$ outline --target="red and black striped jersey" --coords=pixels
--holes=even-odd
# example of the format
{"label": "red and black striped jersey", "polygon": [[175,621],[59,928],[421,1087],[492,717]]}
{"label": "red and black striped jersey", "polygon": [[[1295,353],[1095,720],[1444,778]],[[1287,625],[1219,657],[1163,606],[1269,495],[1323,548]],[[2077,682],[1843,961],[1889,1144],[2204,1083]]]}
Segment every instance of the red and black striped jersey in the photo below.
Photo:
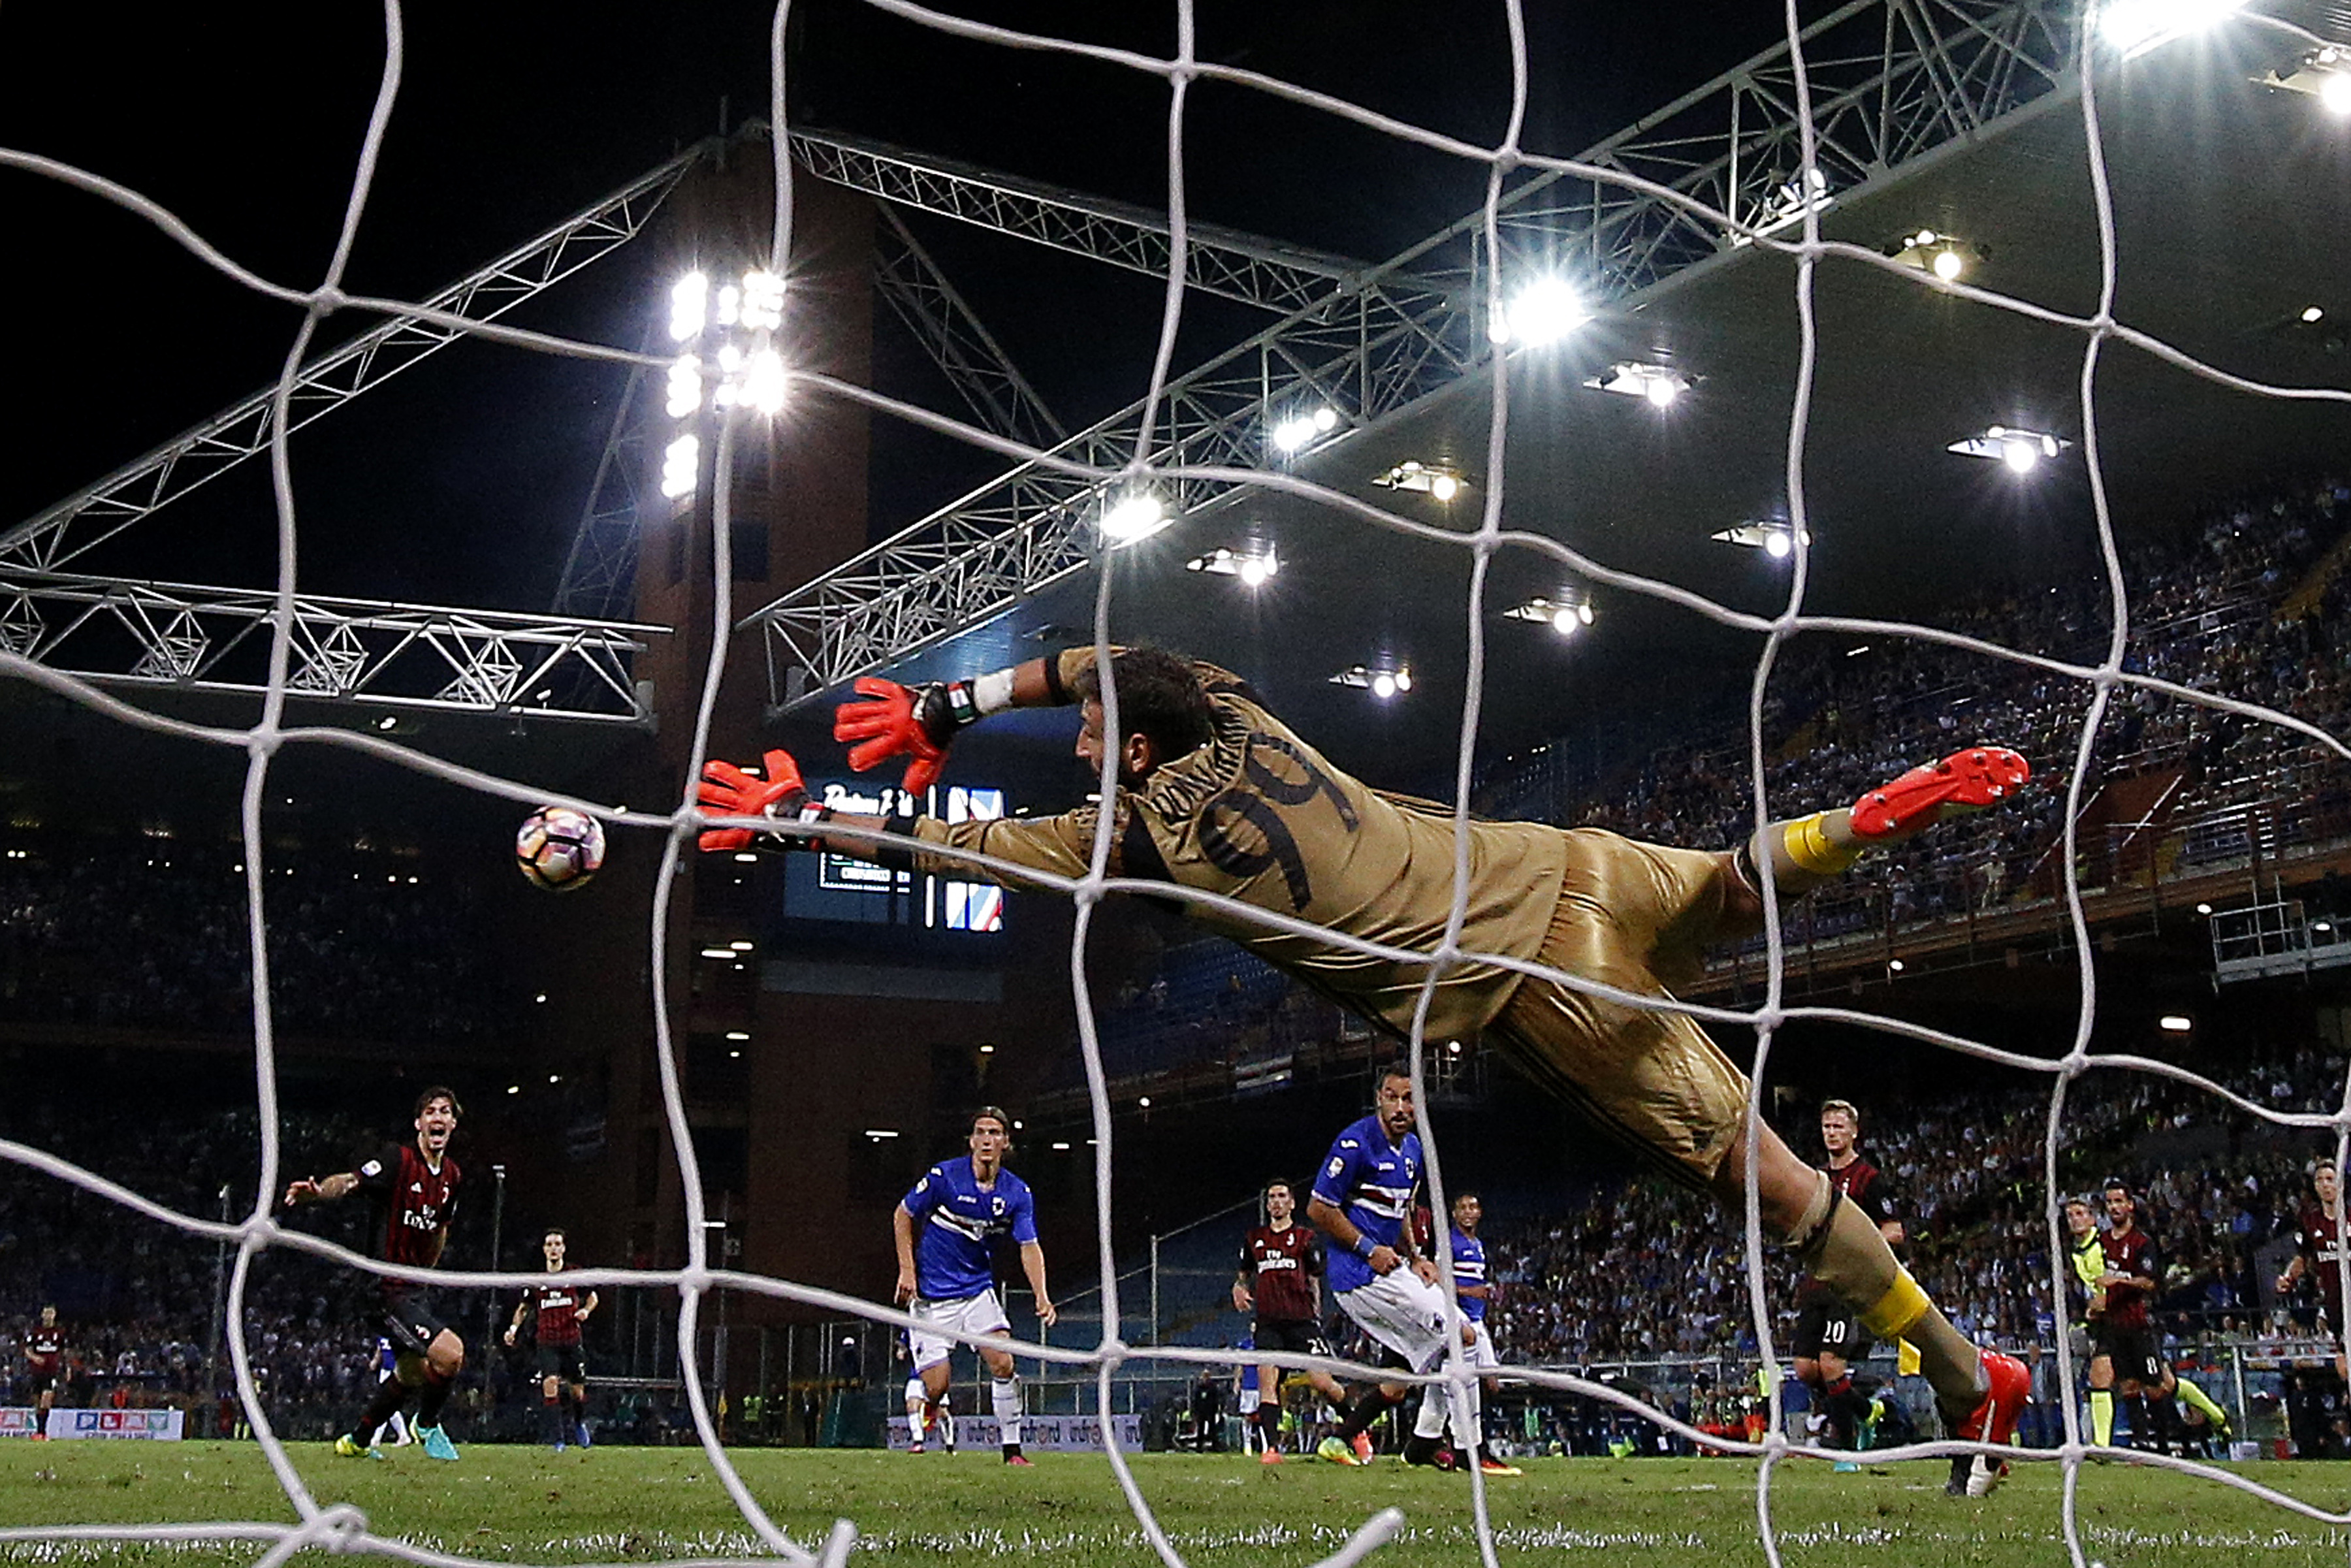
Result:
{"label": "red and black striped jersey", "polygon": [[435,1170],[413,1144],[386,1145],[357,1166],[360,1186],[377,1206],[374,1249],[381,1260],[427,1268],[435,1263],[454,1212],[462,1173],[455,1158],[445,1155]]}
{"label": "red and black striped jersey", "polygon": [[28,1331],[25,1343],[27,1359],[37,1370],[47,1372],[56,1370],[60,1364],[64,1344],[62,1331],[58,1328],[36,1326]]}
{"label": "red and black striped jersey", "polygon": [[2155,1241],[2135,1224],[2126,1232],[2107,1232],[2101,1239],[2109,1274],[2131,1276],[2130,1281],[2107,1286],[2104,1321],[2114,1329],[2140,1329],[2149,1323],[2151,1300],[2161,1273]]}
{"label": "red and black striped jersey", "polygon": [[530,1302],[536,1320],[536,1335],[540,1345],[574,1346],[581,1342],[581,1326],[578,1315],[585,1299],[593,1292],[578,1290],[567,1282],[529,1287]]}
{"label": "red and black striped jersey", "polygon": [[1322,1260],[1315,1232],[1309,1226],[1294,1223],[1280,1230],[1259,1225],[1247,1234],[1241,1263],[1255,1298],[1255,1317],[1270,1322],[1313,1322],[1317,1314],[1313,1279],[1322,1273]]}
{"label": "red and black striped jersey", "polygon": [[2298,1217],[2295,1236],[2297,1248],[2304,1261],[2305,1274],[2314,1280],[2328,1308],[2331,1326],[2341,1327],[2343,1299],[2340,1264],[2345,1244],[2344,1221],[2340,1214],[2329,1217],[2318,1204],[2304,1205]]}
{"label": "red and black striped jersey", "polygon": [[[1836,1195],[1853,1201],[1873,1223],[1881,1226],[1900,1221],[1899,1192],[1894,1181],[1864,1158],[1856,1156],[1842,1166],[1823,1166]],[[1809,1274],[1801,1283],[1800,1301],[1809,1301],[1827,1290]]]}

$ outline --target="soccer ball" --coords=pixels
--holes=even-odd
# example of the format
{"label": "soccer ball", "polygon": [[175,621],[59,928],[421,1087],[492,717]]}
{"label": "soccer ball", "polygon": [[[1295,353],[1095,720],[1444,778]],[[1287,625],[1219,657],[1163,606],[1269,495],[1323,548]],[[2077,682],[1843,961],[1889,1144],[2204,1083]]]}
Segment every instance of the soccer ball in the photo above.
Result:
{"label": "soccer ball", "polygon": [[584,885],[602,864],[607,848],[601,823],[584,812],[564,806],[549,806],[534,812],[520,827],[515,842],[517,869],[537,886],[553,891],[569,891]]}

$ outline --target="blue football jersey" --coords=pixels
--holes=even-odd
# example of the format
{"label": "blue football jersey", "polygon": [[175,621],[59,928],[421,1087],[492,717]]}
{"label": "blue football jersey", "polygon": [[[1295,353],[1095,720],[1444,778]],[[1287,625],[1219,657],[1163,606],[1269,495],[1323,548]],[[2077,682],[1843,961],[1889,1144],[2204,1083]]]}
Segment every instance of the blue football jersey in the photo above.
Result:
{"label": "blue football jersey", "polygon": [[976,1180],[968,1155],[932,1166],[902,1200],[904,1208],[920,1224],[916,1243],[916,1291],[925,1300],[947,1301],[976,1296],[994,1285],[993,1252],[996,1239],[1008,1235],[1016,1245],[1035,1242],[1037,1235],[1031,1193],[1021,1179],[1000,1167],[993,1183],[984,1190]]}
{"label": "blue football jersey", "polygon": [[[1468,1237],[1456,1227],[1449,1231],[1453,1270],[1457,1287],[1487,1285],[1489,1281],[1486,1252],[1482,1240]],[[1465,1295],[1458,1295],[1458,1306],[1463,1317],[1474,1322],[1484,1320],[1489,1303],[1486,1298]]]}
{"label": "blue football jersey", "polygon": [[[1340,1133],[1317,1175],[1311,1196],[1342,1211],[1374,1244],[1396,1248],[1422,1170],[1422,1151],[1416,1133],[1407,1133],[1400,1145],[1392,1147],[1376,1115],[1368,1115]],[[1356,1289],[1376,1277],[1360,1256],[1333,1245],[1329,1250],[1326,1273],[1334,1292]]]}

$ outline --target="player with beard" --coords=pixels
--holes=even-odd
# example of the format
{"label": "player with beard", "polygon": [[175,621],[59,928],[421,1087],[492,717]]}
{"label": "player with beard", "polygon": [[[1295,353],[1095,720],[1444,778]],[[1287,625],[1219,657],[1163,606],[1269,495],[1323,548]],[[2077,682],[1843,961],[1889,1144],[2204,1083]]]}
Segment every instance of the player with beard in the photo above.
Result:
{"label": "player with beard", "polygon": [[[1187,903],[1186,910],[1302,983],[1400,1034],[1412,1030],[1426,990],[1425,1039],[1486,1037],[1530,1074],[1658,1170],[1742,1213],[1750,1154],[1763,1226],[1804,1269],[1844,1296],[1874,1337],[1911,1341],[1950,1428],[1965,1439],[2004,1445],[2030,1389],[2024,1366],[1961,1335],[1896,1259],[1876,1226],[1763,1124],[1749,1130],[1747,1076],[1686,1012],[1587,993],[1475,956],[1543,966],[1659,1004],[1702,976],[1704,948],[1759,928],[1765,886],[1790,899],[1847,872],[1866,852],[1915,837],[1946,815],[1996,805],[2026,782],[2031,769],[2012,750],[1977,745],[1907,772],[1841,808],[1767,825],[1748,842],[1719,852],[1692,851],[1532,822],[1471,821],[1458,958],[1430,978],[1427,962],[1371,954]],[[1108,777],[1110,874],[1207,893],[1404,954],[1434,954],[1447,941],[1456,893],[1456,821],[1451,808],[1374,790],[1341,770],[1274,716],[1238,676],[1159,649],[1125,649],[1111,654],[1121,725],[1113,757],[1095,649],[1084,646],[976,678],[911,688],[867,676],[834,722],[857,769],[906,756],[904,792],[919,799],[962,727],[1013,707],[1077,705],[1082,719],[1075,751],[1098,778]],[[845,814],[810,798],[789,752],[769,751],[761,778],[721,760],[705,764],[700,800],[716,813],[791,825],[788,835],[729,826],[702,834],[705,852],[819,844],[830,851],[956,878],[998,875],[936,851],[974,852],[1063,879],[1090,873],[1101,806],[1046,818],[967,821]],[[1967,1490],[1988,1492],[2000,1471],[1980,1457]],[[840,837],[838,827],[916,841],[914,847]]]}
{"label": "player with beard", "polygon": [[[352,1170],[290,1182],[282,1201],[288,1207],[339,1201],[363,1190],[376,1209],[372,1249],[381,1261],[419,1269],[436,1267],[445,1246],[462,1180],[459,1164],[448,1152],[462,1110],[453,1090],[434,1085],[415,1102],[414,1135],[409,1143],[384,1146],[363,1157]],[[459,1456],[441,1425],[443,1410],[465,1359],[465,1342],[443,1317],[434,1291],[404,1279],[382,1276],[378,1278],[384,1332],[399,1354],[398,1374],[381,1386],[357,1425],[336,1439],[333,1451],[343,1457],[382,1458],[370,1438],[416,1393],[414,1437],[429,1458],[455,1461]]]}
{"label": "player with beard", "polygon": [[[1416,1246],[1409,1220],[1425,1166],[1416,1123],[1414,1089],[1408,1069],[1398,1066],[1379,1074],[1374,1111],[1340,1132],[1313,1183],[1307,1217],[1335,1245],[1328,1262],[1329,1277],[1342,1311],[1394,1357],[1394,1364],[1419,1375],[1434,1371],[1445,1355],[1447,1315],[1436,1265]],[[1479,1438],[1476,1396],[1440,1390],[1433,1399],[1426,1397],[1404,1456],[1407,1462],[1449,1469],[1465,1468]],[[1409,1384],[1378,1384],[1363,1393],[1317,1452],[1343,1466],[1363,1464],[1353,1444],[1382,1413],[1405,1397]],[[1449,1449],[1441,1441],[1449,1424],[1454,1440]]]}
{"label": "player with beard", "polygon": [[[1252,1348],[1327,1357],[1332,1354],[1322,1332],[1318,1284],[1324,1272],[1323,1256],[1314,1230],[1296,1221],[1294,1191],[1289,1182],[1276,1179],[1264,1189],[1266,1223],[1250,1228],[1245,1239],[1232,1296],[1236,1311],[1253,1313]],[[1255,1416],[1262,1440],[1261,1463],[1275,1464],[1280,1461],[1281,1367],[1269,1361],[1258,1366],[1259,1404]],[[1301,1374],[1332,1407],[1345,1406],[1345,1389],[1325,1371],[1311,1370]]]}
{"label": "player with beard", "polygon": [[2110,1178],[2102,1192],[2109,1227],[2100,1239],[2107,1269],[2095,1287],[2104,1292],[2104,1312],[2092,1321],[2093,1354],[2088,1373],[2095,1441],[2111,1447],[2114,1423],[2113,1399],[2115,1391],[2138,1402],[2133,1434],[2140,1445],[2154,1442],[2153,1422],[2175,1395],[2203,1414],[2216,1437],[2225,1441],[2230,1426],[2226,1413],[2190,1380],[2179,1377],[2160,1352],[2152,1322],[2152,1302],[2163,1272],[2154,1239],[2137,1224],[2136,1203],[2126,1183]]}

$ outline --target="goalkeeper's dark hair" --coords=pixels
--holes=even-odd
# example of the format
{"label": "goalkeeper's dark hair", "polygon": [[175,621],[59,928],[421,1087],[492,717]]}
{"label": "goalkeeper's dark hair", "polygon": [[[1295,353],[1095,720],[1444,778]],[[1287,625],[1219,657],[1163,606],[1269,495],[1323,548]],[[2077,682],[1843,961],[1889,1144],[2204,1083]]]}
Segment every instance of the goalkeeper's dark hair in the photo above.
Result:
{"label": "goalkeeper's dark hair", "polygon": [[[1213,717],[1207,691],[1190,659],[1162,648],[1142,645],[1122,649],[1112,656],[1112,670],[1122,732],[1147,736],[1164,761],[1182,758],[1207,742],[1212,732]],[[1071,682],[1071,694],[1081,702],[1102,700],[1099,666],[1089,666]]]}
{"label": "goalkeeper's dark hair", "polygon": [[462,1119],[465,1113],[455,1091],[444,1085],[430,1085],[419,1094],[415,1102],[413,1115],[422,1116],[430,1103],[436,1100],[445,1100],[449,1102],[452,1113]]}

